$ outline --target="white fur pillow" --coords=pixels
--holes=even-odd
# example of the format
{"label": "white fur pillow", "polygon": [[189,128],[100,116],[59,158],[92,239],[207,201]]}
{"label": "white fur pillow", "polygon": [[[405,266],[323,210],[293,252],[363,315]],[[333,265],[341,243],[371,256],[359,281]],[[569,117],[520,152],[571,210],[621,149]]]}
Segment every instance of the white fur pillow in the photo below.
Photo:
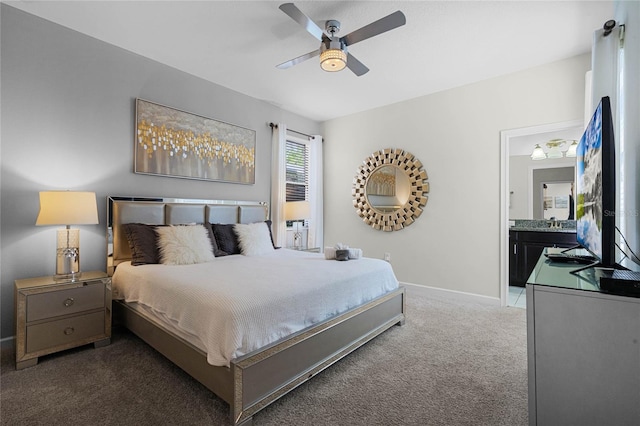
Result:
{"label": "white fur pillow", "polygon": [[245,224],[237,224],[234,226],[234,230],[237,236],[241,252],[244,256],[256,256],[270,253],[274,251],[268,226],[265,222],[257,222],[259,223]]}
{"label": "white fur pillow", "polygon": [[160,254],[160,261],[162,264],[175,265],[184,265],[208,262],[214,260],[211,242],[209,238],[207,229],[201,225],[189,225],[187,226],[175,226],[157,227],[156,231],[158,235],[158,246]]}

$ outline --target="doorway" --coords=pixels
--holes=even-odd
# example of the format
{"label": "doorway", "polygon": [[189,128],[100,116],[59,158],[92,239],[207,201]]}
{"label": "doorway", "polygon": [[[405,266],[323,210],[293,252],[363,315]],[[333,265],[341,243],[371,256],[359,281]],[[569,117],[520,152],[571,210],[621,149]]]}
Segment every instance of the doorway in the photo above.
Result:
{"label": "doorway", "polygon": [[583,132],[584,124],[582,120],[571,121],[500,131],[501,154],[500,167],[501,167],[500,182],[500,267],[499,275],[500,279],[500,298],[502,306],[507,306],[509,302],[509,234],[510,204],[511,197],[510,190],[510,158],[513,154],[520,155],[530,154],[536,143],[543,143],[552,139],[574,139],[579,140]]}

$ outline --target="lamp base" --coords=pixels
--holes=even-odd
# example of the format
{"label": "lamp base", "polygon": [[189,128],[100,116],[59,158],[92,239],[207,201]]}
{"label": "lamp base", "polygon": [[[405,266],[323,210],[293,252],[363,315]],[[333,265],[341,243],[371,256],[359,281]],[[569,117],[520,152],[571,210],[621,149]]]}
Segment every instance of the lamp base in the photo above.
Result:
{"label": "lamp base", "polygon": [[301,245],[302,239],[302,233],[297,231],[294,234],[294,240],[293,247],[296,249],[301,249],[302,247],[302,243]]}
{"label": "lamp base", "polygon": [[54,277],[55,280],[69,280],[74,281],[78,279],[81,273],[79,266],[80,262],[79,255],[79,230],[75,229],[58,230],[58,241],[56,253],[56,273]]}
{"label": "lamp base", "polygon": [[54,275],[54,281],[61,282],[74,282],[79,281],[82,275],[82,272],[78,271],[78,272],[66,274],[58,274]]}

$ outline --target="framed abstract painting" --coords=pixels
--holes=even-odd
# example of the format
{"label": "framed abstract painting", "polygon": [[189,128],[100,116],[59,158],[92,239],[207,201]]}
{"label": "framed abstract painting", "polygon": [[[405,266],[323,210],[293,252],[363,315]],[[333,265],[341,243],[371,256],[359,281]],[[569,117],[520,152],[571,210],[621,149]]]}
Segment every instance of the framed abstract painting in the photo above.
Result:
{"label": "framed abstract painting", "polygon": [[248,184],[255,184],[255,158],[256,136],[255,130],[248,129],[136,98],[136,116],[134,173],[157,175],[181,178]]}

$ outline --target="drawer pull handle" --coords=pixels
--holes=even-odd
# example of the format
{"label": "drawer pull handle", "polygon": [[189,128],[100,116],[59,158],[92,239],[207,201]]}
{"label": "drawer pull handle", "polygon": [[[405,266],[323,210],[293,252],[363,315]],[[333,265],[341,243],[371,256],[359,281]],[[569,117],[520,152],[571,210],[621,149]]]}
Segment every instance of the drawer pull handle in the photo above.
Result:
{"label": "drawer pull handle", "polygon": [[66,335],[70,335],[74,333],[74,331],[75,331],[73,327],[67,327],[66,329],[65,327],[64,334]]}
{"label": "drawer pull handle", "polygon": [[73,305],[74,303],[74,299],[70,297],[71,298],[67,298],[64,302],[64,306],[66,307],[69,307]]}

